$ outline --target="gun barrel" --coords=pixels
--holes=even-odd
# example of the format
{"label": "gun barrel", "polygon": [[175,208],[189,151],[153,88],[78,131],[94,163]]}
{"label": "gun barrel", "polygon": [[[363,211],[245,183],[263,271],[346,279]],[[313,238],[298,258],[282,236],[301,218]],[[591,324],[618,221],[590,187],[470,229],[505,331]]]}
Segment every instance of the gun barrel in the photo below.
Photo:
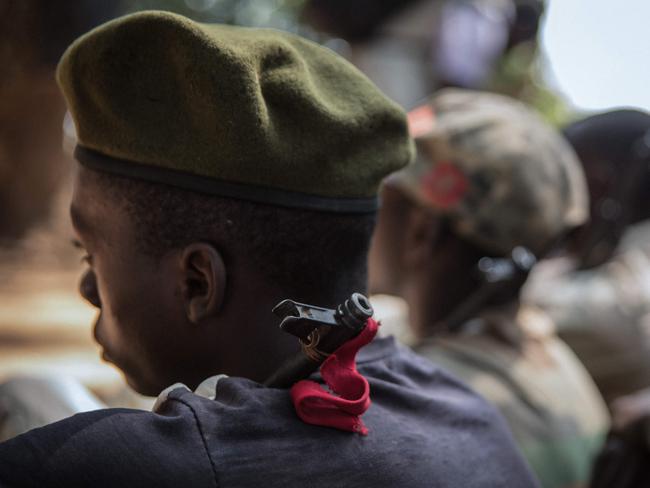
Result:
{"label": "gun barrel", "polygon": [[[307,344],[301,336],[302,351],[284,364],[264,382],[265,386],[277,388],[289,388],[295,383],[310,376],[318,369],[327,356],[335,351],[346,342],[359,334],[365,326],[366,322],[373,314],[373,310],[367,298],[361,294],[355,292],[349,299],[332,311],[336,324],[332,324],[328,321],[319,324],[310,319],[310,323],[313,327],[310,336],[313,340]],[[291,315],[283,319],[280,327],[290,333],[299,328],[295,328],[296,315]],[[294,326],[289,329],[282,327],[286,319]],[[301,310],[308,309],[310,305],[296,304]],[[280,310],[274,309],[280,312],[292,309],[285,305]],[[324,309],[320,307],[312,307],[322,313]]]}

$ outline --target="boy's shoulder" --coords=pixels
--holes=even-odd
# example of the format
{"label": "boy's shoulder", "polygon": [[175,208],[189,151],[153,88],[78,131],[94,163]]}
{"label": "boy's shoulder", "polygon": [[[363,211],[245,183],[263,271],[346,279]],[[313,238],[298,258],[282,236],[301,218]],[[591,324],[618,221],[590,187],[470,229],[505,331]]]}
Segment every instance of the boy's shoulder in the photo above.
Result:
{"label": "boy's shoulder", "polygon": [[[305,424],[296,416],[287,390],[268,388],[247,379],[222,377],[200,395],[181,386],[167,390],[154,412],[120,409],[110,409],[80,414],[31,432],[0,445],[0,480],[21,485],[99,486],[104,485],[155,484],[159,486],[258,486],[261,479],[268,486],[388,486],[535,486],[499,416],[480,398],[434,365],[386,339],[376,341],[360,354],[359,369],[370,382],[372,405],[363,417],[370,433],[366,436]],[[481,470],[467,471],[468,463],[481,466]]]}

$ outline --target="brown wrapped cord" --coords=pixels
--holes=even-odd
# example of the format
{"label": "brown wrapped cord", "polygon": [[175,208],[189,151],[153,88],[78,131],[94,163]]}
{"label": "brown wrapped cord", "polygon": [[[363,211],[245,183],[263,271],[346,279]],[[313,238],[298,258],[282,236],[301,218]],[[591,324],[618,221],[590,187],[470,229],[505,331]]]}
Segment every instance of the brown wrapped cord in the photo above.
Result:
{"label": "brown wrapped cord", "polygon": [[320,334],[318,329],[314,329],[308,336],[309,342],[307,343],[301,340],[300,341],[301,346],[302,350],[306,357],[313,361],[317,363],[321,363],[325,361],[330,354],[322,351],[317,348],[319,344],[320,340]]}

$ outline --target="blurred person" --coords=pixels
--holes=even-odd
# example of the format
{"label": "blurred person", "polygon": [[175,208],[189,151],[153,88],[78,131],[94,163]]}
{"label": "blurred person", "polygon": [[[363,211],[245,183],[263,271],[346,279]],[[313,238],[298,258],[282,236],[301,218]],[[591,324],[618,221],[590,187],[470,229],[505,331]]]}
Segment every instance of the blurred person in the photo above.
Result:
{"label": "blurred person", "polygon": [[539,0],[352,0],[310,0],[305,7],[305,18],[315,28],[346,40],[349,44],[348,58],[372,80],[390,97],[405,107],[412,107],[433,91],[443,86],[455,86],[478,89],[486,86],[499,60],[507,51],[520,44],[536,39],[539,21],[544,9],[544,3]]}
{"label": "blurred person", "polygon": [[585,364],[610,406],[612,413],[612,429],[594,466],[591,488],[615,486],[621,488],[647,486],[650,481],[650,351],[649,337],[650,287],[650,227],[647,201],[650,193],[650,113],[627,109],[607,112],[588,117],[569,125],[564,133],[579,155],[586,173],[591,199],[591,220],[564,243],[562,255],[543,264],[527,292],[528,299],[541,305],[556,318],[560,333]]}
{"label": "blurred person", "polygon": [[99,2],[88,0],[76,0],[68,2],[45,2],[38,0],[23,0],[19,2],[0,0],[0,59],[3,69],[0,73],[0,209],[0,244],[14,244],[36,225],[47,219],[53,206],[54,198],[62,185],[70,175],[70,165],[61,148],[61,126],[66,107],[54,81],[54,70],[58,59],[67,45],[83,32],[116,14],[118,3],[114,0]]}
{"label": "blurred person", "polygon": [[[99,311],[93,332],[107,360],[116,364],[136,391],[159,396],[153,411],[107,409],[79,414],[0,444],[0,482],[13,486],[119,486],[450,486],[536,486],[496,410],[441,370],[390,340],[376,339],[359,353],[358,368],[370,384],[373,405],[368,404],[366,380],[362,405],[326,392],[320,385],[324,380],[336,392],[340,378],[359,378],[354,361],[338,365],[358,337],[330,355],[320,372],[290,390],[261,384],[301,348],[295,339],[279,331],[270,311],[283,298],[332,306],[365,287],[367,252],[374,222],[380,179],[411,161],[412,147],[404,114],[351,65],[326,49],[284,32],[197,23],[167,12],[143,12],[112,21],[83,36],[70,47],[59,64],[58,78],[76,125],[78,169],[70,212],[87,267],[79,292]],[[315,391],[316,403],[301,405],[294,396],[307,387]],[[369,320],[361,336],[370,341],[374,322]]]}
{"label": "blurred person", "polygon": [[[11,416],[12,421],[0,421],[0,440],[23,430],[25,425],[44,424],[99,403],[94,396],[77,385],[73,388],[71,379],[58,377],[62,371],[75,377],[107,401],[117,400],[117,385],[122,405],[135,397],[126,392],[120,377],[110,366],[101,363],[91,337],[81,331],[87,330],[89,310],[74,291],[79,265],[78,253],[69,244],[71,232],[68,213],[73,165],[71,153],[62,148],[62,126],[64,122],[65,102],[56,84],[55,69],[64,50],[80,34],[118,14],[123,1],[119,0],[72,0],[65,2],[47,2],[40,0],[0,0],[0,112],[0,277],[0,381],[18,375],[41,370],[49,376],[47,384],[36,380],[9,382],[4,388],[12,390],[12,395],[0,395],[11,403],[0,402],[0,420],[8,410],[21,413]],[[54,388],[61,394],[59,399],[46,405],[33,400],[49,388]],[[29,406],[21,402],[29,398]]]}
{"label": "blurred person", "polygon": [[497,406],[505,416],[517,442],[544,487],[580,486],[588,481],[591,464],[608,428],[608,414],[593,381],[567,346],[555,334],[553,323],[541,310],[520,304],[519,293],[531,267],[563,234],[586,220],[588,208],[584,177],[575,156],[564,140],[524,105],[506,97],[456,89],[444,89],[409,114],[409,123],[418,146],[417,163],[387,178],[381,191],[382,205],[370,252],[369,291],[403,297],[410,309],[401,326],[411,329],[410,343],[417,352],[454,373]]}
{"label": "blurred person", "polygon": [[[558,327],[558,332],[583,362],[610,406],[616,405],[616,398],[650,386],[650,238],[650,209],[648,202],[650,191],[650,173],[646,146],[643,142],[650,130],[650,114],[634,110],[617,110],[588,117],[565,128],[565,135],[578,154],[585,170],[591,201],[591,220],[565,242],[561,255],[541,264],[533,275],[526,293],[526,300],[541,306],[552,316]],[[621,416],[628,418],[640,401],[621,402]]]}

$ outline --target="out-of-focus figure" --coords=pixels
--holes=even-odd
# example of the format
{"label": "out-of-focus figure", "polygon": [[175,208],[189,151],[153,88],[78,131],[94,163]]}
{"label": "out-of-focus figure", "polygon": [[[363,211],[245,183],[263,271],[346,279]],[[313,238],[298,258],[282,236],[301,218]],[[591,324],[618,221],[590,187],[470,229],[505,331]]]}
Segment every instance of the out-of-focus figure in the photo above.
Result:
{"label": "out-of-focus figure", "polygon": [[[566,341],[586,366],[609,405],[619,396],[650,386],[650,222],[650,175],[648,145],[642,143],[650,132],[650,114],[633,110],[620,110],[592,116],[571,125],[564,132],[582,161],[586,174],[591,200],[591,221],[568,240],[563,255],[543,263],[536,270],[526,291],[527,300],[544,308],[556,322],[560,336]],[[626,402],[626,411],[639,402]]]}
{"label": "out-of-focus figure", "polygon": [[591,220],[571,237],[564,247],[565,254],[542,263],[526,291],[527,300],[543,306],[556,320],[559,332],[587,367],[611,408],[613,428],[595,465],[590,486],[594,488],[609,487],[626,488],[646,486],[650,483],[650,389],[650,234],[650,208],[647,203],[650,192],[650,114],[633,110],[618,110],[589,117],[567,127],[565,134],[579,155],[585,170],[591,198]]}
{"label": "out-of-focus figure", "polygon": [[0,62],[3,67],[0,76],[0,244],[11,244],[48,216],[53,206],[53,199],[71,167],[61,148],[61,129],[65,108],[64,102],[58,91],[54,78],[54,70],[59,57],[71,40],[97,23],[115,13],[118,0],[99,2],[88,0],[77,0],[73,2],[46,2],[31,0],[16,2],[0,0]]}
{"label": "out-of-focus figure", "polygon": [[499,59],[514,46],[535,39],[544,4],[541,0],[332,0],[310,0],[305,11],[306,19],[318,29],[339,37],[349,42],[348,58],[367,75],[387,94],[403,106],[411,107],[439,87],[449,85],[470,88],[482,88],[486,86]]}
{"label": "out-of-focus figure", "polygon": [[[417,163],[386,179],[382,195],[382,206],[370,256],[370,292],[402,296],[409,306],[410,343],[419,353],[450,370],[499,407],[532,468],[546,487],[575,486],[588,480],[591,464],[608,426],[608,414],[594,383],[568,347],[556,337],[552,321],[539,309],[519,303],[519,292],[532,266],[564,233],[586,221],[588,208],[584,177],[577,159],[565,141],[522,104],[506,97],[448,88],[432,98],[429,103],[409,113],[409,124],[419,146]],[[384,328],[396,328],[402,337],[405,323],[394,320]]]}
{"label": "out-of-focus figure", "polygon": [[[75,291],[80,267],[78,251],[69,246],[73,231],[69,221],[69,205],[73,164],[72,157],[62,146],[74,149],[74,126],[69,115],[64,124],[65,104],[54,78],[56,65],[62,53],[72,40],[98,23],[120,14],[125,3],[121,0],[72,0],[64,2],[45,2],[41,0],[0,0],[0,117],[0,383],[14,377],[39,376],[39,380],[11,381],[0,388],[0,439],[4,440],[23,430],[25,425],[40,426],[92,407],[95,397],[74,385],[73,379],[89,388],[103,401],[124,407],[151,404],[125,388],[121,375],[113,368],[99,359],[88,324],[92,323],[94,312]],[[42,400],[54,388],[60,393],[57,400]]]}

